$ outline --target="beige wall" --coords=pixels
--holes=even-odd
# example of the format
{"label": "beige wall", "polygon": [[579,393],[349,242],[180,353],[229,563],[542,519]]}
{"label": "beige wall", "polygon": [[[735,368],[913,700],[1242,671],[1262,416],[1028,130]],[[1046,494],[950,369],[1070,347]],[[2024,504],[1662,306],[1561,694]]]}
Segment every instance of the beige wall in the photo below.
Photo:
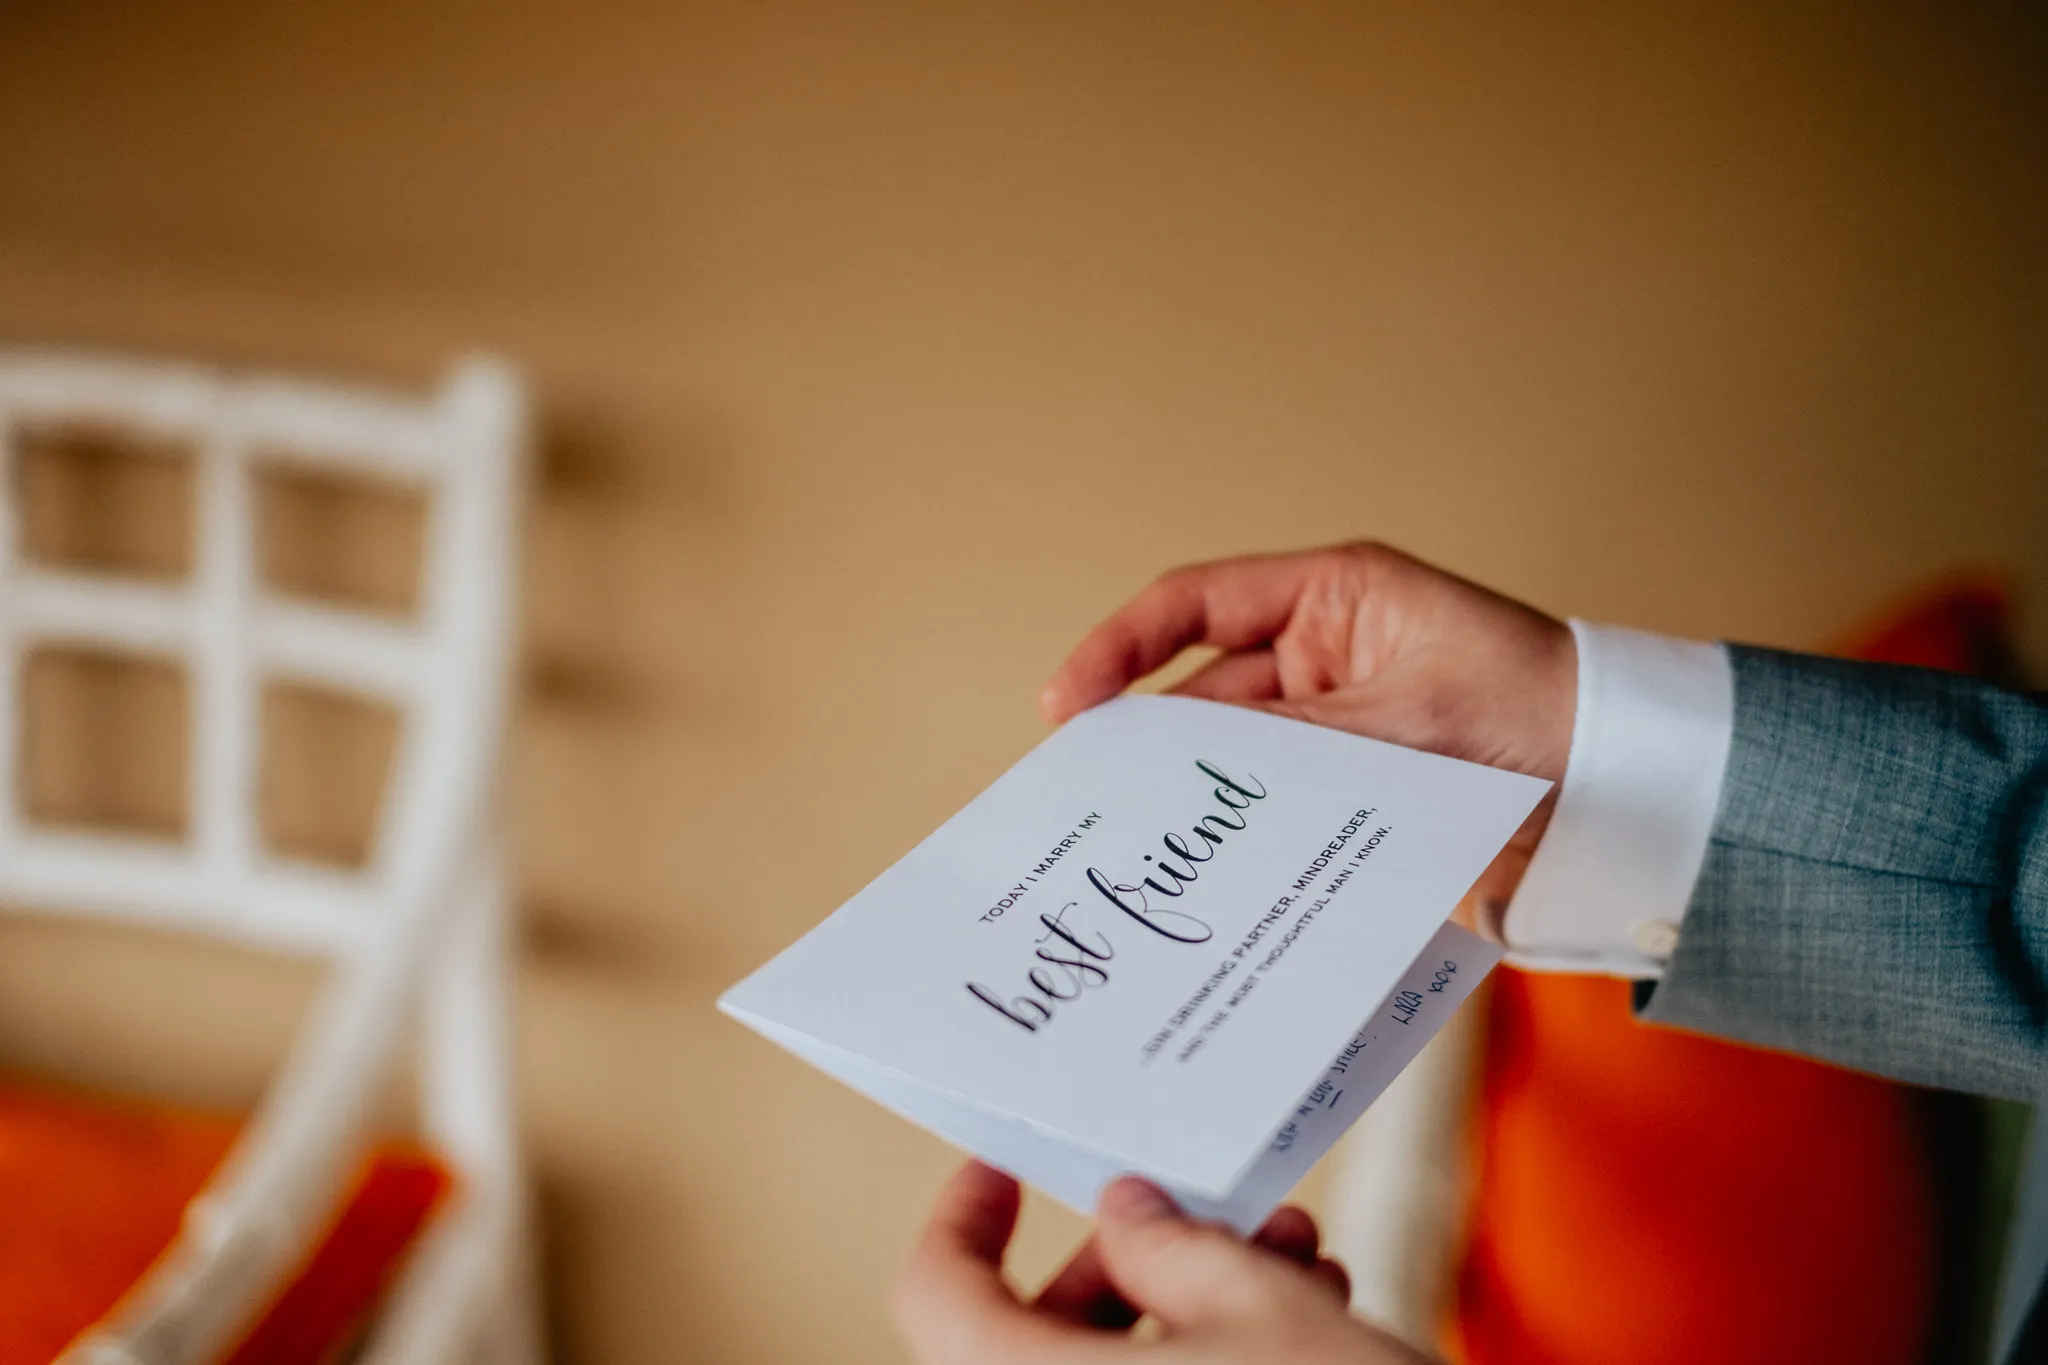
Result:
{"label": "beige wall", "polygon": [[[2035,660],[2048,649],[2048,112],[2041,27],[1935,4],[1727,7],[1396,5],[601,4],[10,5],[0,10],[0,337],[119,344],[424,382],[464,347],[511,354],[536,381],[548,449],[527,545],[529,662],[512,775],[520,891],[531,922],[520,985],[524,1116],[546,1208],[556,1331],[564,1360],[893,1361],[878,1297],[948,1153],[712,1014],[715,993],[872,876],[1036,738],[1035,687],[1079,630],[1157,568],[1193,556],[1377,534],[1562,610],[1688,632],[1810,644],[1924,574],[1967,560],[2015,569]],[[300,998],[300,976],[175,944],[130,944],[20,922],[0,932],[0,1060],[213,1100],[250,1097]],[[1077,1225],[1034,1206],[1026,1264],[1045,1267]]]}

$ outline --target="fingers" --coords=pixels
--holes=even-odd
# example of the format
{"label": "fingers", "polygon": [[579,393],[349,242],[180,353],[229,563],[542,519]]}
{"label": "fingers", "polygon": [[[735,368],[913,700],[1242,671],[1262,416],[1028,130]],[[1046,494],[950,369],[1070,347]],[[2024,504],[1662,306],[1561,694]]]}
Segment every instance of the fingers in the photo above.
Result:
{"label": "fingers", "polygon": [[1527,818],[1512,840],[1499,852],[1459,902],[1451,917],[1453,922],[1496,943],[1505,944],[1505,916],[1555,808],[1557,792],[1554,788]]}
{"label": "fingers", "polygon": [[1041,694],[1041,711],[1056,724],[1120,692],[1131,683],[1160,667],[1189,645],[1206,643],[1237,651],[1269,640],[1286,625],[1302,590],[1321,560],[1312,553],[1233,558],[1177,570],[1162,576],[1088,634],[1063,663]]}
{"label": "fingers", "polygon": [[1529,861],[1528,853],[1505,849],[1494,861],[1455,906],[1450,918],[1452,922],[1494,943],[1505,945],[1505,914]]}
{"label": "fingers", "polygon": [[1321,1257],[1308,1267],[1312,1275],[1321,1283],[1331,1290],[1339,1302],[1348,1306],[1351,1298],[1351,1284],[1348,1272],[1340,1262],[1328,1257]]}
{"label": "fingers", "polygon": [[938,1196],[903,1276],[898,1297],[899,1311],[912,1306],[921,1315],[934,1304],[950,1305],[1014,1300],[1001,1276],[1001,1265],[1021,1204],[1021,1190],[1014,1179],[981,1163],[968,1162],[950,1178]]}
{"label": "fingers", "polygon": [[939,1194],[924,1234],[923,1246],[947,1246],[998,1271],[1021,1209],[1021,1188],[1014,1178],[979,1161],[970,1161],[952,1176]]}
{"label": "fingers", "polygon": [[1237,1238],[1224,1229],[1187,1220],[1165,1194],[1145,1181],[1127,1177],[1110,1185],[1101,1198],[1097,1238],[1108,1277],[1127,1300],[1172,1328],[1196,1327],[1206,1323],[1284,1312],[1314,1285],[1300,1268]]}
{"label": "fingers", "polygon": [[1135,1178],[1115,1182],[1103,1195],[1099,1231],[1045,1287],[1034,1310],[1020,1304],[1002,1279],[1001,1264],[1016,1223],[1020,1198],[1015,1180],[978,1163],[968,1163],[943,1189],[898,1290],[897,1320],[921,1365],[1135,1365],[1159,1349],[1122,1334],[1144,1308],[1170,1330],[1197,1329],[1208,1323],[1254,1327],[1269,1336],[1313,1313],[1344,1324],[1349,1280],[1337,1262],[1317,1256],[1319,1234],[1313,1220],[1299,1208],[1281,1208],[1248,1243],[1217,1226],[1188,1221],[1159,1189]]}
{"label": "fingers", "polygon": [[978,1162],[970,1162],[951,1178],[941,1192],[897,1288],[893,1308],[900,1329],[923,1361],[1001,1361],[1050,1348],[1051,1323],[1036,1320],[1016,1299],[1002,1277],[1002,1259],[1015,1226],[1022,1196],[1015,1180]]}
{"label": "fingers", "polygon": [[1331,1290],[1340,1302],[1349,1305],[1350,1283],[1348,1273],[1340,1262],[1328,1257],[1319,1257],[1320,1231],[1313,1217],[1297,1206],[1288,1205],[1277,1209],[1251,1239],[1253,1245],[1274,1253],[1309,1271],[1317,1282]]}
{"label": "fingers", "polygon": [[1311,1216],[1297,1206],[1287,1205],[1276,1210],[1250,1239],[1253,1244],[1304,1266],[1313,1266],[1316,1262],[1320,1239],[1319,1229]]}
{"label": "fingers", "polygon": [[1103,1263],[1099,1243],[1092,1235],[1040,1292],[1034,1305],[1040,1312],[1081,1326],[1122,1331],[1132,1326],[1141,1315],[1115,1288]]}
{"label": "fingers", "polygon": [[[1092,1236],[1041,1291],[1034,1305],[1041,1311],[1084,1326],[1120,1330],[1131,1327],[1142,1314],[1117,1291],[1103,1260],[1099,1241]],[[1320,1231],[1311,1215],[1292,1205],[1278,1208],[1250,1239],[1252,1244],[1312,1271],[1319,1280],[1336,1288],[1341,1300],[1349,1302],[1349,1278],[1338,1263],[1327,1258],[1318,1259]]]}
{"label": "fingers", "polygon": [[1277,660],[1272,648],[1260,647],[1221,654],[1171,689],[1171,694],[1245,705],[1273,700],[1281,695],[1282,689]]}

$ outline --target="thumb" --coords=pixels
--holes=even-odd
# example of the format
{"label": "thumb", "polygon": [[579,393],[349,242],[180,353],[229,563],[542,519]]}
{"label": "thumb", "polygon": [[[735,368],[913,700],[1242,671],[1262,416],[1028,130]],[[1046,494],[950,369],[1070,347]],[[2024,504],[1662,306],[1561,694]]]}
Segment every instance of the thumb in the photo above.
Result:
{"label": "thumb", "polygon": [[1113,1182],[1101,1196],[1097,1240],[1103,1266],[1115,1287],[1131,1304],[1159,1318],[1168,1327],[1190,1327],[1283,1311],[1300,1295],[1313,1292],[1313,1282],[1304,1272],[1241,1240],[1220,1226],[1191,1221],[1158,1187],[1132,1176]]}

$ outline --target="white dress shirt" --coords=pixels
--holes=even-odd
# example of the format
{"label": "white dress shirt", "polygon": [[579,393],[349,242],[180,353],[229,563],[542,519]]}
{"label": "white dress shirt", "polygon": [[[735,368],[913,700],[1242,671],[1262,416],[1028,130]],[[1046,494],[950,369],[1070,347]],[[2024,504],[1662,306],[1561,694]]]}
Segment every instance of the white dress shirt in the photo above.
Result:
{"label": "white dress shirt", "polygon": [[1578,663],[1576,714],[1567,767],[1552,820],[1505,915],[1503,930],[1512,963],[1531,968],[1646,978],[1660,977],[1676,946],[1715,818],[1732,735],[1733,693],[1730,665],[1722,647],[1572,620]]}

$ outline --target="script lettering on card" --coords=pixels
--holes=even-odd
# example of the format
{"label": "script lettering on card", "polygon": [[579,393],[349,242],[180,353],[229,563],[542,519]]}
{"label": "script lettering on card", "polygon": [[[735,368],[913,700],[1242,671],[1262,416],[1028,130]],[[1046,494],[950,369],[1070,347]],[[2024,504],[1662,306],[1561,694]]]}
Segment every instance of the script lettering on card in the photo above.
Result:
{"label": "script lettering on card", "polygon": [[[1215,781],[1212,798],[1226,813],[1208,812],[1191,823],[1192,840],[1174,830],[1158,840],[1165,854],[1142,854],[1150,869],[1135,882],[1120,881],[1091,865],[1085,879],[1104,901],[1156,935],[1183,946],[1204,943],[1214,936],[1209,922],[1191,912],[1166,903],[1182,899],[1201,878],[1201,866],[1217,856],[1229,836],[1248,829],[1248,811],[1271,794],[1255,776],[1236,779],[1205,758],[1193,764],[1206,780]],[[1025,970],[1028,992],[1008,997],[982,982],[967,982],[966,990],[980,1003],[1033,1034],[1053,1020],[1057,1005],[1078,999],[1086,989],[1107,985],[1111,977],[1102,964],[1114,958],[1113,944],[1104,930],[1076,928],[1067,918],[1080,904],[1070,901],[1055,915],[1039,915],[1045,932],[1036,940],[1035,957],[1043,964]],[[1004,910],[1027,892],[1028,882],[1012,888],[1016,895],[1001,902]]]}

